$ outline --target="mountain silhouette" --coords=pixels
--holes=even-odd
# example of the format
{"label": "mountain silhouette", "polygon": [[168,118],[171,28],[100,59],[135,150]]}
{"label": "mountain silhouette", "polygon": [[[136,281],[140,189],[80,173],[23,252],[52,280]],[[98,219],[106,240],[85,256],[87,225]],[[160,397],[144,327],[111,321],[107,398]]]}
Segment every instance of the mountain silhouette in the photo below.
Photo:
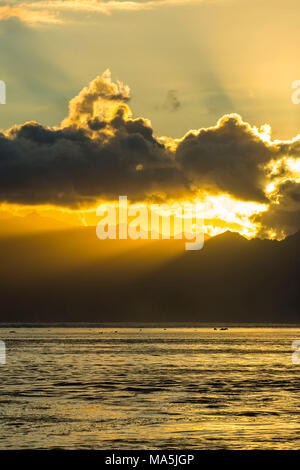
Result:
{"label": "mountain silhouette", "polygon": [[254,239],[248,240],[236,233],[226,232],[206,241],[202,250],[189,252],[184,250],[184,241],[176,240],[142,241],[122,240],[102,241],[97,239],[94,227],[90,227],[12,237],[0,239],[1,275],[0,295],[1,301],[0,321],[5,322],[122,322],[247,322],[297,323],[300,319],[299,264],[300,236],[299,232],[280,241]]}

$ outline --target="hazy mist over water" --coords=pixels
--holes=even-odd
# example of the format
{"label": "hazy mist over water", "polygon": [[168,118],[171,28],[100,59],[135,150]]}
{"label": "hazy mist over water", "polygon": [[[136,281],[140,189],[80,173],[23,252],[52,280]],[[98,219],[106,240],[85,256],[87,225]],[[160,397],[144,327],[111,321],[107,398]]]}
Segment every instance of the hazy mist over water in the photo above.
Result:
{"label": "hazy mist over water", "polygon": [[161,326],[156,328],[13,328],[0,328],[0,340],[5,341],[7,349],[7,364],[0,366],[0,448],[129,449],[300,449],[300,429],[299,380],[300,366],[292,363],[292,342],[300,338],[300,328],[231,328],[227,331],[215,331],[211,328],[170,328]]}

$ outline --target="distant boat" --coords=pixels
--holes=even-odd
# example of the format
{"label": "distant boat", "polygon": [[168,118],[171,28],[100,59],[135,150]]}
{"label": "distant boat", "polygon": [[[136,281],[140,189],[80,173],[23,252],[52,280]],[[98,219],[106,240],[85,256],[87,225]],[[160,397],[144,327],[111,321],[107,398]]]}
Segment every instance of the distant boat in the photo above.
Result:
{"label": "distant boat", "polygon": [[227,327],[223,327],[219,329],[222,331],[225,331],[229,329]]}

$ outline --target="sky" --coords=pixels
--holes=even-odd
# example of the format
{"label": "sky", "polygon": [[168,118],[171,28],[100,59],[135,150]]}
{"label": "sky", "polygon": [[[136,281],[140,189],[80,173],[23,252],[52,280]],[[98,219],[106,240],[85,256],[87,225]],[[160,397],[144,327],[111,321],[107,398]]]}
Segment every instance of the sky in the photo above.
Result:
{"label": "sky", "polygon": [[300,229],[300,190],[299,130],[300,106],[292,103],[292,83],[300,77],[298,54],[300,43],[298,23],[300,8],[298,0],[159,0],[141,1],[56,0],[16,1],[0,1],[0,80],[6,81],[7,105],[0,105],[0,127],[2,131],[0,142],[0,217],[4,220],[20,217],[33,227],[38,224],[37,218],[65,225],[96,224],[94,209],[99,202],[108,201],[124,193],[134,202],[196,200],[203,204],[208,234],[213,235],[230,228],[248,237],[256,236],[280,239]]}

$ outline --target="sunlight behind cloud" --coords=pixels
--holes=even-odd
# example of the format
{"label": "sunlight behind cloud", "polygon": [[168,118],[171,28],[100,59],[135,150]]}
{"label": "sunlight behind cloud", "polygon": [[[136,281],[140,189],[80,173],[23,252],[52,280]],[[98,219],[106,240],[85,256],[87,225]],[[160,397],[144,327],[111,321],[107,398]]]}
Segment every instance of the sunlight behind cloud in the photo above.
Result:
{"label": "sunlight behind cloud", "polygon": [[[2,133],[1,146],[0,200],[3,204],[2,215],[22,217],[23,225],[30,224],[34,212],[34,225],[38,226],[37,218],[41,217],[40,225],[47,214],[54,220],[77,226],[97,226],[96,209],[100,203],[109,204],[118,199],[119,195],[126,195],[131,206],[158,204],[198,204],[202,213],[206,227],[206,234],[214,235],[230,229],[250,238],[260,235],[274,238],[274,232],[279,238],[298,227],[300,167],[298,155],[299,138],[287,141],[271,140],[271,125],[253,126],[236,113],[223,115],[214,126],[190,130],[181,138],[156,137],[151,121],[143,117],[134,118],[128,103],[130,99],[130,87],[119,80],[113,81],[109,69],[98,76],[70,100],[68,114],[59,126],[52,127],[33,122],[13,126]],[[20,174],[30,175],[30,178],[19,178]],[[285,221],[293,218],[295,212],[294,224]],[[48,216],[47,227],[52,227]]]}

